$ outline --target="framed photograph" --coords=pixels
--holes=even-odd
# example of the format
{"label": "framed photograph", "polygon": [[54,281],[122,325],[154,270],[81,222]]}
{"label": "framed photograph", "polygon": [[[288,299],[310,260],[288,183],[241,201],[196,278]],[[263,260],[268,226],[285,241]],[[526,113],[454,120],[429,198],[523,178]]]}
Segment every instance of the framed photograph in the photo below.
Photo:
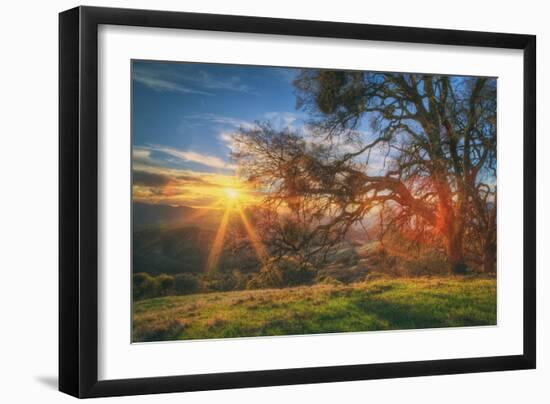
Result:
{"label": "framed photograph", "polygon": [[535,36],[525,35],[157,11],[79,7],[59,14],[60,255],[59,390],[79,398],[478,372],[536,368],[535,213]]}

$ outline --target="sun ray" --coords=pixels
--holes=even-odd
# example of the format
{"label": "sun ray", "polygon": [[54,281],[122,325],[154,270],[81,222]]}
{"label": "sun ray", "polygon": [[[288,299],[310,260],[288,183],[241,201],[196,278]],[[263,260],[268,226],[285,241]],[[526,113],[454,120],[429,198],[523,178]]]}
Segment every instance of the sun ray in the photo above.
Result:
{"label": "sun ray", "polygon": [[229,210],[229,206],[225,211],[223,216],[221,220],[213,243],[207,260],[206,269],[206,273],[210,274],[217,268],[222,250],[228,223],[230,208]]}
{"label": "sun ray", "polygon": [[246,231],[249,239],[255,251],[257,256],[263,265],[267,259],[267,254],[265,248],[258,235],[256,231],[249,221],[241,207],[239,206],[237,210],[240,216]]}
{"label": "sun ray", "polygon": [[[244,212],[243,207],[251,198],[248,194],[243,191],[243,187],[233,182],[228,182],[227,187],[222,189],[222,197],[208,206],[214,209],[218,206],[225,207],[224,213],[221,219],[208,256],[205,269],[205,274],[210,275],[217,270],[223,249],[230,216],[235,213],[239,214],[248,238],[258,258],[263,265],[267,259],[266,250],[253,226],[249,221]],[[203,211],[208,208],[205,207],[200,210]]]}

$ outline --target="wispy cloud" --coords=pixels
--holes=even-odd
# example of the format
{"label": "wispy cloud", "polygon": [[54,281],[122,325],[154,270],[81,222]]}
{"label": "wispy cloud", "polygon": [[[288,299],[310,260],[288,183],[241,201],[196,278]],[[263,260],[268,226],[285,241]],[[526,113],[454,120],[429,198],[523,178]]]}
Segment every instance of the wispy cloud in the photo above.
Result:
{"label": "wispy cloud", "polygon": [[198,94],[211,96],[215,94],[204,91],[187,87],[180,84],[174,81],[159,77],[156,73],[150,71],[144,70],[139,70],[135,71],[134,70],[133,79],[150,88],[155,91],[161,92],[164,91],[173,92],[177,92],[185,94]]}
{"label": "wispy cloud", "polygon": [[147,65],[139,64],[134,67],[133,72],[133,78],[138,82],[156,91],[177,92],[187,94],[198,94],[211,96],[218,91],[228,91],[248,93],[253,93],[252,89],[237,75],[228,75],[218,76],[203,70],[196,70],[192,64],[151,63]]}
{"label": "wispy cloud", "polygon": [[[230,187],[244,187],[232,173],[208,173],[162,167],[146,166],[139,164],[133,168],[133,200],[138,202],[195,207],[200,208],[225,208],[225,188]],[[251,202],[254,194],[248,191]]]}
{"label": "wispy cloud", "polygon": [[132,155],[134,163],[139,163],[148,165],[153,163],[153,159],[151,157],[151,152],[150,150],[137,147],[134,147],[132,151]]}
{"label": "wispy cloud", "polygon": [[224,143],[229,144],[231,144],[233,141],[233,137],[235,136],[235,132],[227,131],[223,131],[218,134],[218,139]]}
{"label": "wispy cloud", "polygon": [[133,170],[133,184],[136,185],[152,187],[160,187],[168,185],[170,182],[170,177],[166,175],[144,171],[138,170]]}
{"label": "wispy cloud", "polygon": [[292,84],[293,82],[297,77],[300,71],[300,69],[296,68],[273,68],[269,70],[269,71],[273,73],[276,77],[281,78],[286,82]]}
{"label": "wispy cloud", "polygon": [[303,126],[304,117],[305,118],[303,113],[289,112],[269,112],[264,114],[265,117],[275,128],[280,130],[288,128],[289,129],[295,130],[299,127]]}
{"label": "wispy cloud", "polygon": [[186,87],[176,82],[165,79],[158,77],[153,73],[145,71],[134,71],[134,80],[146,86],[155,91],[159,91],[160,92],[164,91],[187,94],[215,95],[206,91],[197,90],[192,88]]}
{"label": "wispy cloud", "polygon": [[185,77],[185,80],[196,83],[198,85],[204,88],[214,90],[223,90],[248,93],[252,92],[251,88],[248,85],[244,84],[239,76],[224,76],[223,78],[219,78],[205,71],[200,70],[196,75]]}
{"label": "wispy cloud", "polygon": [[[202,113],[185,116],[186,126],[190,125],[189,120],[205,121],[205,123],[216,124],[229,127],[233,129],[254,129],[258,127],[257,123],[233,117],[210,113]],[[275,129],[280,130],[287,128],[295,130],[302,126],[303,126],[303,114],[291,112],[268,112],[263,115],[263,120],[272,124]],[[233,131],[223,130],[218,137],[221,140],[228,140]]]}
{"label": "wispy cloud", "polygon": [[[216,137],[230,149],[232,144],[233,140],[239,129],[252,129],[257,128],[257,123],[255,123],[230,117],[211,114],[201,114],[192,116],[191,118],[202,119],[230,127],[230,128],[221,130]],[[280,130],[289,129],[295,131],[302,131],[306,128],[303,124],[303,114],[291,112],[268,112],[263,115],[264,120],[270,123],[275,130]]]}
{"label": "wispy cloud", "polygon": [[227,170],[234,170],[236,167],[220,158],[212,155],[190,150],[182,150],[171,147],[154,145],[144,146],[137,150],[159,152],[174,157],[183,161],[195,163],[212,168]]}
{"label": "wispy cloud", "polygon": [[237,118],[210,113],[203,113],[199,114],[187,115],[187,119],[207,121],[209,123],[214,123],[229,126],[238,129],[238,128],[251,129],[256,127],[256,124],[252,122]]}
{"label": "wispy cloud", "polygon": [[206,185],[209,183],[198,175],[191,175],[187,173],[172,172],[165,170],[157,170],[157,172],[148,170],[133,169],[133,184],[136,185],[150,187],[162,187],[173,184],[184,185]]}
{"label": "wispy cloud", "polygon": [[229,164],[223,160],[217,157],[193,151],[181,151],[173,149],[168,148],[164,148],[159,150],[175,157],[180,158],[184,160],[202,164],[210,167],[224,169],[231,169],[235,168],[234,166]]}

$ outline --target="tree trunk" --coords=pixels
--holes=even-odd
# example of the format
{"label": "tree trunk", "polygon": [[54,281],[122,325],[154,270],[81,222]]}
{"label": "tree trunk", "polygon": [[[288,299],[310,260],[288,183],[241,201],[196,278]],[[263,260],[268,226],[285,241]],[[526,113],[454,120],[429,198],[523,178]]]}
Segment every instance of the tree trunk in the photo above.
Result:
{"label": "tree trunk", "polygon": [[451,273],[455,275],[465,275],[467,267],[465,260],[463,249],[463,238],[462,232],[458,231],[453,231],[449,236],[447,242],[447,254],[450,267]]}
{"label": "tree trunk", "polygon": [[438,192],[440,199],[438,208],[439,226],[446,240],[447,257],[450,267],[450,272],[455,275],[465,275],[467,268],[464,253],[463,243],[465,227],[464,222],[464,195],[461,193],[458,194],[458,201],[454,206],[448,186],[442,180],[438,182],[439,187]]}
{"label": "tree trunk", "polygon": [[496,217],[496,204],[495,207],[489,214],[489,217],[484,239],[483,246],[483,272],[489,274],[496,273],[497,249]]}
{"label": "tree trunk", "polygon": [[496,243],[490,242],[486,242],[484,246],[483,253],[483,272],[487,274],[491,274],[496,272]]}

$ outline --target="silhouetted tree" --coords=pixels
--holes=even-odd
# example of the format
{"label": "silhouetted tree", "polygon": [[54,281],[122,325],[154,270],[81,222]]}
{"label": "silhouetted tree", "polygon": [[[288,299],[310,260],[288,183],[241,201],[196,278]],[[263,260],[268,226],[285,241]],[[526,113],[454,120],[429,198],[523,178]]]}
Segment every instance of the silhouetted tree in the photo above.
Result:
{"label": "silhouetted tree", "polygon": [[[465,242],[467,237],[485,271],[494,272],[496,254],[496,79],[414,74],[358,72],[304,69],[295,81],[298,106],[310,114],[311,120],[308,132],[296,133],[289,130],[277,131],[267,124],[243,131],[236,137],[234,156],[240,163],[241,175],[265,189],[271,203],[282,204],[295,215],[302,211],[306,214],[299,223],[308,228],[308,234],[316,238],[315,245],[332,244],[343,237],[350,226],[363,220],[369,213],[382,212],[386,220],[401,223],[421,233],[429,232],[441,238],[453,274],[465,273],[469,257]],[[383,155],[383,159],[373,160],[372,156]]]}

